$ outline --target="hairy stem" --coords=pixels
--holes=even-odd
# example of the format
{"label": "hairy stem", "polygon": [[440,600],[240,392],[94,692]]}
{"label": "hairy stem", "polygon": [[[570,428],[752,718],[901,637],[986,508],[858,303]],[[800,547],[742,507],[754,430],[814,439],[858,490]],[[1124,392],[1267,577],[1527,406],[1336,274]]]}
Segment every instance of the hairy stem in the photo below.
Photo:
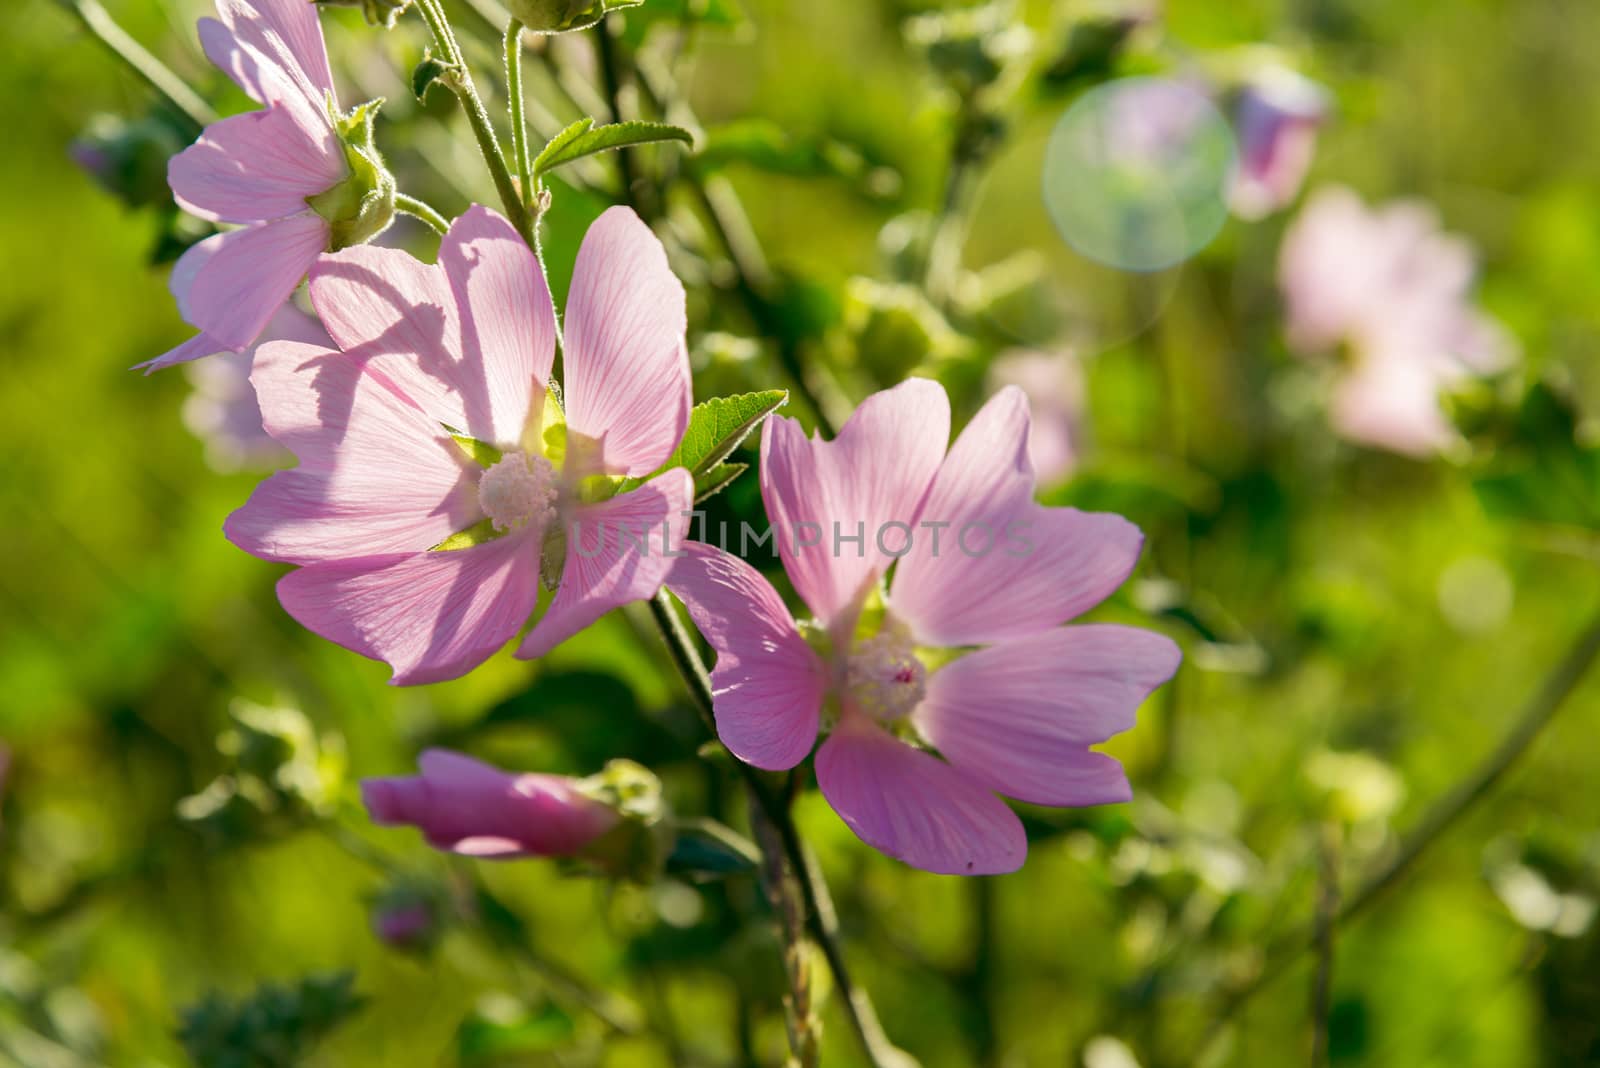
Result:
{"label": "hairy stem", "polygon": [[444,80],[460,100],[510,222],[531,246],[534,242],[532,220],[508,168],[488,114],[475,86],[455,36],[438,0],[416,0],[416,9],[427,24],[445,60],[454,68]]}
{"label": "hairy stem", "polygon": [[441,235],[448,231],[449,222],[439,211],[420,199],[397,193],[395,197],[395,209],[421,220]]}
{"label": "hairy stem", "polygon": [[216,114],[201,97],[158,59],[135,40],[118,24],[97,0],[60,0],[63,6],[73,13],[87,30],[187,118],[193,124],[195,133],[217,120]]}
{"label": "hairy stem", "polygon": [[[888,1042],[868,993],[853,983],[840,946],[837,917],[823,874],[800,838],[788,804],[755,769],[736,759],[734,763],[753,802],[752,813],[768,822],[778,837],[786,862],[795,875],[801,894],[807,928],[823,953],[843,1001],[850,1024],[873,1068],[894,1068],[915,1062]],[[667,593],[663,591],[650,601],[651,612],[672,657],[686,683],[698,712],[712,737],[716,737],[712,689],[708,673]]]}
{"label": "hairy stem", "polygon": [[514,158],[522,202],[527,205],[533,196],[522,71],[522,41],[523,23],[513,17],[507,25],[504,42],[509,114]]}

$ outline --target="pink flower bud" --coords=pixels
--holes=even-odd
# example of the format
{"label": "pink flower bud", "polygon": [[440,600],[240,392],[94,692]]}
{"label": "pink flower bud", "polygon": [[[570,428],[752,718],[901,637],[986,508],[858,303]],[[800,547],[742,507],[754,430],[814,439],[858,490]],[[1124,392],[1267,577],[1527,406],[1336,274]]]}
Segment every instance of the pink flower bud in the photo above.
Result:
{"label": "pink flower bud", "polygon": [[1317,132],[1328,114],[1328,94],[1321,86],[1285,68],[1271,67],[1259,73],[1241,92],[1235,116],[1239,146],[1238,171],[1231,194],[1234,212],[1245,219],[1258,219],[1287,206],[1294,200],[1312,163]]}
{"label": "pink flower bud", "polygon": [[362,797],[372,819],[380,825],[410,824],[421,830],[431,847],[464,855],[492,859],[507,859],[530,856],[573,856],[616,825],[620,817],[614,809],[584,793],[579,780],[557,775],[505,772],[466,756],[445,750],[429,750],[419,758],[420,776],[363,780]]}
{"label": "pink flower bud", "polygon": [[380,903],[372,912],[372,925],[375,935],[384,943],[394,949],[410,950],[428,947],[436,932],[435,916],[426,902],[419,900],[397,900]]}

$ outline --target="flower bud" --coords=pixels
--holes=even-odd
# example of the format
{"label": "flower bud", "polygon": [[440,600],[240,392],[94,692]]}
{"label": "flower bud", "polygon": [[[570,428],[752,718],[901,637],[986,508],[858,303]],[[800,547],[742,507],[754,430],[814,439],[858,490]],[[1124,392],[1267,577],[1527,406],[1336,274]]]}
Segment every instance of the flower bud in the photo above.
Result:
{"label": "flower bud", "polygon": [[1011,71],[1019,69],[1033,47],[1032,34],[1016,17],[1009,5],[992,4],[984,6],[921,14],[907,21],[905,32],[908,40],[922,50],[928,63],[959,96],[967,97],[998,82]]}
{"label": "flower bud", "polygon": [[1317,131],[1328,114],[1328,93],[1310,80],[1283,67],[1269,67],[1257,73],[1240,91],[1234,117],[1239,148],[1238,169],[1231,196],[1233,212],[1247,219],[1261,218],[1290,204],[1298,193],[1311,164]]}
{"label": "flower bud", "polygon": [[631,876],[656,859],[650,841],[664,814],[659,784],[648,770],[629,762],[613,761],[602,774],[586,779],[539,773],[509,773],[456,752],[435,749],[423,753],[419,761],[420,776],[364,780],[362,786],[363,800],[373,821],[381,825],[411,824],[421,830],[428,844],[440,850],[487,859],[508,859],[533,856],[575,858],[591,862],[611,873]]}
{"label": "flower bud", "polygon": [[397,20],[410,6],[412,0],[312,0],[320,6],[355,7],[360,8],[367,23],[372,26],[392,29]]}
{"label": "flower bud", "polygon": [[880,382],[890,383],[899,381],[914,370],[959,352],[962,341],[918,287],[907,284],[885,284],[864,277],[852,279],[848,286],[844,318],[860,364]]}
{"label": "flower bud", "polygon": [[388,888],[371,904],[371,927],[377,938],[391,948],[405,952],[424,952],[431,948],[442,932],[438,902],[423,891],[411,886],[397,884]]}
{"label": "flower bud", "polygon": [[184,147],[184,137],[168,122],[154,116],[132,122],[115,115],[104,114],[93,117],[82,134],[71,142],[67,151],[77,165],[106,191],[134,208],[168,203],[172,200],[167,181],[168,159]]}
{"label": "flower bud", "polygon": [[306,199],[309,206],[331,225],[329,252],[365,243],[381,233],[393,221],[397,186],[375,146],[372,121],[383,102],[381,98],[358,106],[345,115],[335,115],[335,126],[351,173],[330,189]]}
{"label": "flower bud", "polygon": [[522,22],[528,30],[538,33],[558,33],[585,29],[594,25],[610,11],[638,5],[643,0],[538,0],[508,0],[506,6],[514,17]]}

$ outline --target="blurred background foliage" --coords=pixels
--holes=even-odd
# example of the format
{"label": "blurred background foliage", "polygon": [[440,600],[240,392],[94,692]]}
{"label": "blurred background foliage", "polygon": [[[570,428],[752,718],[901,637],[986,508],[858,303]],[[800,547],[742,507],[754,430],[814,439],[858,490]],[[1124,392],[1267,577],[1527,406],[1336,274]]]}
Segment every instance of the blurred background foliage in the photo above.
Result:
{"label": "blurred background foliage", "polygon": [[[1027,811],[1033,850],[1020,874],[968,882],[914,873],[862,846],[813,793],[801,799],[800,821],[835,889],[847,955],[894,1039],[927,1065],[1281,1065],[1308,1058],[1318,954],[1297,954],[1254,985],[1278,947],[1301,944],[1331,871],[1353,886],[1493,749],[1600,603],[1593,452],[1600,416],[1600,72],[1592,61],[1600,8],[1583,0],[1172,0],[1114,56],[1080,35],[1106,4],[1022,2],[1012,18],[1033,31],[1034,75],[1006,89],[1002,122],[975,126],[906,31],[919,2],[650,1],[624,16],[620,46],[680,80],[703,135],[698,157],[667,147],[633,154],[688,288],[699,394],[768,388],[797,363],[839,409],[917,369],[949,383],[962,418],[986,396],[991,361],[1013,347],[1058,352],[1082,368],[1087,400],[1077,472],[1047,497],[1127,513],[1149,536],[1144,565],[1102,617],[1157,622],[1186,646],[1186,666],[1111,750],[1129,763],[1138,800],[1113,810]],[[67,151],[97,113],[150,122],[152,95],[50,1],[0,5],[7,163],[0,170],[0,234],[10,262],[0,294],[5,569],[0,572],[0,737],[10,752],[0,839],[0,1063],[26,1066],[279,1064],[301,1039],[329,1032],[311,1064],[780,1064],[784,1047],[778,943],[751,875],[640,888],[566,877],[551,863],[475,866],[428,855],[407,832],[372,832],[354,801],[353,776],[408,771],[420,746],[441,741],[508,766],[587,774],[617,755],[654,767],[678,811],[745,822],[725,768],[696,759],[700,729],[666,658],[633,615],[615,614],[538,665],[501,656],[463,680],[414,690],[385,687],[386,670],[303,632],[275,604],[276,570],[229,546],[219,528],[258,476],[216,472],[180,417],[190,379],[126,370],[186,337],[158,266],[185,236],[161,202],[165,131],[126,165],[153,195],[134,209],[99,191]],[[1105,76],[1223,65],[1265,43],[1333,94],[1309,183],[1344,182],[1372,200],[1421,195],[1482,251],[1481,300],[1521,341],[1524,367],[1462,406],[1474,451],[1427,463],[1339,443],[1317,411],[1310,371],[1286,353],[1273,274],[1285,217],[1228,222],[1212,244],[1170,271],[1129,275],[1080,258],[1054,231],[1039,187],[1050,129],[1083,87]],[[1520,765],[1386,893],[1334,933],[1325,1054],[1334,1065],[1562,1066],[1599,1063],[1600,885],[1600,679],[1588,679]],[[424,37],[411,17],[386,36],[339,9],[323,16],[345,100],[388,97],[380,140],[408,190],[450,211],[493,196],[442,92],[419,105],[406,89]],[[226,112],[247,106],[195,49],[192,0],[107,0],[122,24]],[[543,135],[574,118],[600,77],[584,36],[529,60],[529,90]],[[559,301],[582,230],[617,186],[614,156],[557,185],[545,250]],[[770,273],[756,317],[704,222],[696,189],[740,195]],[[958,199],[970,225],[931,298],[916,287],[957,145],[978,145]],[[456,3],[483,86],[498,92],[497,38]],[[825,1002],[825,1065],[860,1063],[836,1002]],[[715,499],[712,521],[760,515],[755,478]],[[408,222],[385,237],[431,256],[433,238]]]}

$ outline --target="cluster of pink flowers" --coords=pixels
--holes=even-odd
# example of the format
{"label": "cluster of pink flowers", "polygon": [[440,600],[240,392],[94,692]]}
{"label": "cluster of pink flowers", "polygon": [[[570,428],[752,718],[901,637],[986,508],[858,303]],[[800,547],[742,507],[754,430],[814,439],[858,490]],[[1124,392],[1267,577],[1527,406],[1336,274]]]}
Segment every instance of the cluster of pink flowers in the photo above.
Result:
{"label": "cluster of pink flowers", "polygon": [[1343,347],[1347,355],[1333,390],[1329,414],[1337,430],[1351,440],[1410,455],[1427,456],[1452,443],[1457,437],[1440,404],[1440,392],[1473,375],[1499,370],[1510,362],[1515,350],[1505,330],[1471,303],[1476,259],[1467,241],[1442,231],[1436,211],[1422,201],[1398,201],[1370,210],[1353,191],[1335,186],[1316,192],[1286,234],[1280,254],[1279,279],[1287,310],[1286,334],[1292,349],[1311,357],[1324,357]]}
{"label": "cluster of pink flowers", "polygon": [[[783,565],[813,619],[797,624],[775,589],[747,562],[685,539],[695,484],[683,467],[663,471],[691,418],[684,293],[660,242],[630,210],[613,207],[594,223],[580,248],[561,328],[538,258],[506,219],[475,206],[448,226],[434,264],[367,243],[393,216],[396,190],[372,144],[371,106],[340,112],[314,7],[299,0],[217,0],[221,20],[200,23],[205,52],[263,108],[215,123],[171,163],[169,181],[180,204],[199,217],[232,226],[194,246],[174,269],[172,291],[199,336],[143,366],[151,370],[218,355],[214,403],[202,414],[245,447],[280,447],[298,462],[266,479],[225,524],[231,541],[261,559],[294,565],[277,587],[284,609],[317,634],[391,666],[395,684],[459,677],[518,636],[517,656],[538,658],[612,609],[674,589],[717,652],[715,720],[729,750],[760,769],[794,768],[828,730],[814,762],[823,794],[865,842],[928,871],[974,874],[1015,870],[1027,851],[1021,821],[997,794],[1043,805],[1089,805],[1130,799],[1121,765],[1092,747],[1131,726],[1137,705],[1178,667],[1177,647],[1156,633],[1110,624],[1061,626],[1113,593],[1137,563],[1143,536],[1122,518],[1037,506],[1027,403],[1020,389],[1003,388],[947,450],[951,413],[942,387],[916,379],[867,399],[833,442],[806,438],[793,420],[770,419],[762,440],[761,488],[774,527],[806,523],[1028,529],[1027,553],[941,554],[937,540],[851,554],[778,539]],[[419,826],[432,846],[480,857],[579,854],[617,826],[619,810],[578,779],[502,772],[455,753],[428,751],[418,777],[367,780],[362,793],[375,822]],[[315,322],[291,302],[305,277]],[[565,381],[551,380],[559,340]],[[542,587],[556,592],[535,620]]]}

